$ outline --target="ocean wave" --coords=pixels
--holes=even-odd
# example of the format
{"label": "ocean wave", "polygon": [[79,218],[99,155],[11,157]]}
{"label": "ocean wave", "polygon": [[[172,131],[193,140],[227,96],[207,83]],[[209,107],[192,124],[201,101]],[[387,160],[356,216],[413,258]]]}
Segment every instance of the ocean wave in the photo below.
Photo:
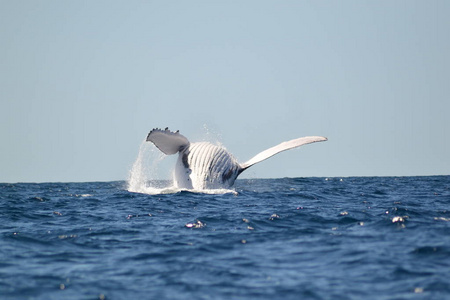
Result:
{"label": "ocean wave", "polygon": [[237,180],[235,190],[190,191],[173,188],[170,181],[142,181],[133,187],[127,182],[50,183],[34,184],[0,184],[0,266],[2,299],[93,299],[98,298],[115,299],[156,297],[169,299],[188,298],[233,299],[237,298],[330,299],[348,298],[387,299],[424,297],[429,298],[448,298],[450,294],[448,277],[450,245],[449,228],[450,176],[389,178],[298,178]]}

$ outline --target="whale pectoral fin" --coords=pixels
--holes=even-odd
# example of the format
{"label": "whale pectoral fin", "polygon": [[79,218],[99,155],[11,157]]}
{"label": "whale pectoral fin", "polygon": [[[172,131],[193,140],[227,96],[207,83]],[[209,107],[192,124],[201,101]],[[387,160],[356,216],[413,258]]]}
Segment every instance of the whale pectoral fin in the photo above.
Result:
{"label": "whale pectoral fin", "polygon": [[242,171],[248,168],[253,165],[273,156],[278,153],[304,145],[316,142],[327,141],[327,138],[323,137],[315,136],[308,137],[304,137],[284,142],[278,145],[261,152],[246,162],[241,165]]}
{"label": "whale pectoral fin", "polygon": [[175,154],[186,147],[190,144],[187,138],[182,135],[178,132],[172,132],[166,128],[165,130],[159,129],[155,129],[151,130],[147,137],[146,141],[150,141],[160,150],[167,155]]}

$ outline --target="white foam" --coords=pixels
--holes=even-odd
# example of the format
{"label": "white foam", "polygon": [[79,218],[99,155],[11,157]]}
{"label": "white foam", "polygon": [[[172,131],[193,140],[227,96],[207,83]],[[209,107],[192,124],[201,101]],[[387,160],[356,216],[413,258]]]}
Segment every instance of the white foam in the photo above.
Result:
{"label": "white foam", "polygon": [[217,195],[226,194],[230,193],[235,195],[239,194],[235,190],[227,189],[207,189],[203,190],[187,189],[182,189],[172,186],[161,188],[154,187],[150,186],[142,186],[137,189],[133,189],[133,190],[129,188],[128,191],[138,193],[151,195],[170,194],[174,194],[182,192],[187,192],[199,194],[204,194]]}
{"label": "white foam", "polygon": [[158,188],[150,186],[142,186],[136,189],[130,189],[129,187],[128,191],[137,193],[153,195],[166,194],[172,194],[180,192],[180,190],[173,187],[162,188]]}
{"label": "white foam", "polygon": [[143,193],[156,193],[153,191],[163,188],[168,188],[155,185],[155,180],[157,177],[157,171],[159,162],[163,161],[164,155],[158,150],[155,151],[155,147],[149,143],[144,140],[140,146],[138,155],[129,173],[128,184],[128,191],[132,192]]}

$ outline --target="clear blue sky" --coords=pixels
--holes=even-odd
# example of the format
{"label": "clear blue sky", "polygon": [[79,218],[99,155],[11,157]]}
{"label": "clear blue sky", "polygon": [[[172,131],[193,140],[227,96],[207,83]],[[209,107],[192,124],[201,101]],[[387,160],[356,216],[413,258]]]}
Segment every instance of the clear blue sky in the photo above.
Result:
{"label": "clear blue sky", "polygon": [[151,1],[0,1],[0,108],[1,128],[0,182],[37,181],[101,181],[125,179],[149,130],[155,127],[178,129],[192,141],[205,138],[205,125],[241,162],[282,141],[308,135],[328,136],[329,141],[282,153],[249,169],[244,177],[265,177],[427,175],[450,174],[449,112],[450,104],[450,1]]}

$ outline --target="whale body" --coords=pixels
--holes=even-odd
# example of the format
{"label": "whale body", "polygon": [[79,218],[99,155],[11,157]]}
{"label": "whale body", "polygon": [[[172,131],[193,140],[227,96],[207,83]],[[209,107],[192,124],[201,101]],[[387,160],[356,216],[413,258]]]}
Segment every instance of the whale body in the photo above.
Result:
{"label": "whale body", "polygon": [[261,152],[246,162],[240,163],[223,147],[207,142],[200,142],[190,143],[188,139],[179,133],[179,131],[173,132],[167,128],[164,130],[156,128],[150,131],[146,140],[151,142],[160,150],[167,155],[179,154],[175,167],[173,179],[175,187],[183,189],[192,189],[196,190],[211,189],[227,189],[232,187],[237,177],[245,170],[253,165],[262,161],[280,152],[308,144],[328,140],[325,137],[315,136],[304,137],[295,139],[285,142]]}

